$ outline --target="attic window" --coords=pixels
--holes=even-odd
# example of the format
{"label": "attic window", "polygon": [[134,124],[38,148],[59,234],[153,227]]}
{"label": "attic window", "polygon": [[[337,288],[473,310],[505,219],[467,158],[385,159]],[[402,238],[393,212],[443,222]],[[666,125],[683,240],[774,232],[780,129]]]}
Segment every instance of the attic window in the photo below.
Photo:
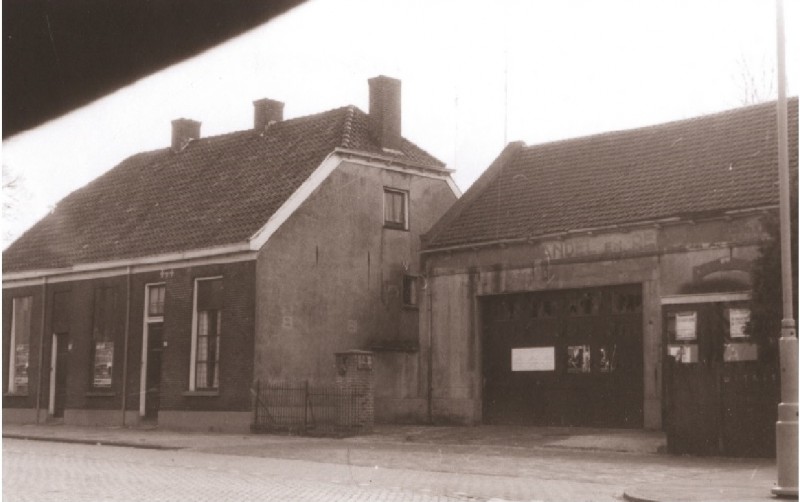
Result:
{"label": "attic window", "polygon": [[384,227],[404,230],[408,230],[408,192],[400,190],[388,188],[384,188]]}

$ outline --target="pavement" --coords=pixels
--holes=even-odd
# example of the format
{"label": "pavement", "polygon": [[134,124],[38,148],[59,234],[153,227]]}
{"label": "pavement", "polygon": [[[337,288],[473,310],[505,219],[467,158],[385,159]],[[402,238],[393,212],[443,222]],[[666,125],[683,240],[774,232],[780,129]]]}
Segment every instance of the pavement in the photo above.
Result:
{"label": "pavement", "polygon": [[609,500],[654,501],[775,500],[769,492],[776,479],[775,461],[771,459],[741,459],[677,456],[663,454],[666,442],[663,433],[634,430],[492,426],[461,427],[381,425],[368,435],[341,439],[287,436],[192,433],[151,429],[112,427],[103,428],[60,425],[6,425],[1,432],[4,438],[192,452],[219,455],[346,466],[351,473],[353,468],[368,469],[370,480],[422,490],[437,485],[445,494],[462,493],[481,500]]}

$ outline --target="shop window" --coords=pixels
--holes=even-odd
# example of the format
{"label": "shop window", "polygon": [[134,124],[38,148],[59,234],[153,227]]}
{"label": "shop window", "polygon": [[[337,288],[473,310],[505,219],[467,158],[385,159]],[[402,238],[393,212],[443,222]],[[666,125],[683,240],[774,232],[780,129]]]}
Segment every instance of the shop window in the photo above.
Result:
{"label": "shop window", "polygon": [[636,313],[641,312],[642,306],[642,297],[640,293],[635,293],[613,292],[612,295],[611,307],[613,313],[618,314]]}
{"label": "shop window", "polygon": [[599,313],[600,305],[600,291],[584,291],[574,295],[569,303],[568,312],[570,316],[583,316],[596,315]]}
{"label": "shop window", "polygon": [[418,277],[411,275],[404,275],[403,280],[403,305],[409,307],[418,307]]}
{"label": "shop window", "polygon": [[30,348],[30,340],[32,297],[18,297],[13,299],[10,342],[9,349],[8,390],[9,394],[25,395],[28,391],[28,375]]}
{"label": "shop window", "polygon": [[215,390],[219,388],[219,367],[220,341],[222,333],[222,293],[223,289],[222,278],[212,278],[196,279],[195,284],[194,313],[195,323],[193,330],[193,346],[190,382],[190,390]]}
{"label": "shop window", "polygon": [[387,188],[384,188],[384,227],[404,230],[408,229],[408,193],[405,191]]}
{"label": "shop window", "polygon": [[115,345],[120,329],[120,307],[117,289],[113,287],[95,288],[94,299],[94,312],[92,337],[93,341],[92,350],[92,386],[96,388],[111,388],[113,381],[113,365]]}

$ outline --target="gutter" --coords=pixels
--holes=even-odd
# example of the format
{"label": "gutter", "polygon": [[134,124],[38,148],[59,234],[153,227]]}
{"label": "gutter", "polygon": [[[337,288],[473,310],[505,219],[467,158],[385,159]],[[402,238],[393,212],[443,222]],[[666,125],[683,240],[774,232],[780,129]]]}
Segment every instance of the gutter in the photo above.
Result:
{"label": "gutter", "polygon": [[389,165],[400,165],[442,175],[452,174],[456,170],[443,167],[441,168],[434,168],[428,165],[412,161],[409,161],[390,156],[338,147],[334,149],[334,153],[341,154],[344,158],[353,157],[364,159],[368,161],[377,161],[385,163]]}
{"label": "gutter", "polygon": [[42,284],[42,307],[40,327],[40,338],[38,359],[39,371],[37,386],[36,409],[36,424],[40,424],[40,415],[42,391],[43,379],[43,355],[44,345],[47,304],[47,276],[44,276]]}

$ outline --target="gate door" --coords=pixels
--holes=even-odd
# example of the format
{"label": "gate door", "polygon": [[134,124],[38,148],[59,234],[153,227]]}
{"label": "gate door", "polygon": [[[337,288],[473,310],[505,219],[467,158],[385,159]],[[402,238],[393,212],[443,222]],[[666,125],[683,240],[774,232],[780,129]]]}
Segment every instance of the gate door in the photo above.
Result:
{"label": "gate door", "polygon": [[631,285],[575,290],[563,290],[482,297],[483,335],[484,419],[485,423],[625,427],[637,428],[643,425],[643,386],[641,289],[640,285]]}

